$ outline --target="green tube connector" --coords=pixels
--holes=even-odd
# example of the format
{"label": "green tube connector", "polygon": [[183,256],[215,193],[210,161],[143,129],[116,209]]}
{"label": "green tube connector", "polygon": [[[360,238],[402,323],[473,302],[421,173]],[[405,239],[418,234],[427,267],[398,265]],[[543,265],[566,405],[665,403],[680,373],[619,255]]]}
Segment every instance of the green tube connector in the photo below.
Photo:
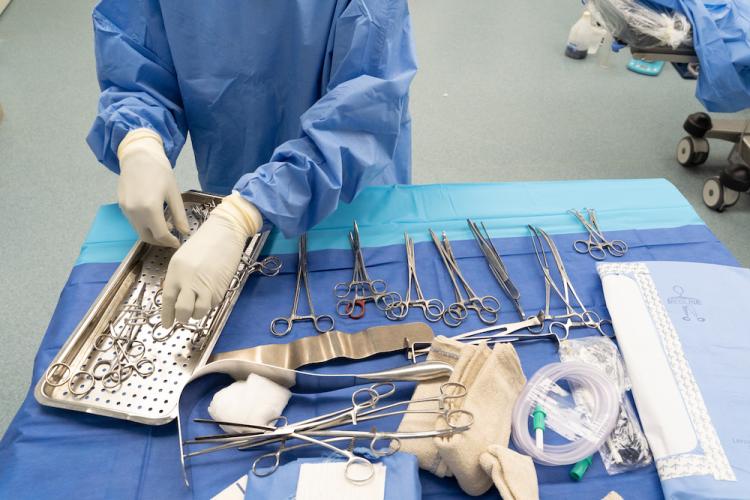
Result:
{"label": "green tube connector", "polygon": [[542,405],[537,404],[532,414],[533,418],[533,426],[534,430],[545,430],[545,423],[546,413],[541,406]]}
{"label": "green tube connector", "polygon": [[572,468],[569,473],[571,478],[577,481],[581,480],[592,462],[594,456],[590,456],[576,463]]}

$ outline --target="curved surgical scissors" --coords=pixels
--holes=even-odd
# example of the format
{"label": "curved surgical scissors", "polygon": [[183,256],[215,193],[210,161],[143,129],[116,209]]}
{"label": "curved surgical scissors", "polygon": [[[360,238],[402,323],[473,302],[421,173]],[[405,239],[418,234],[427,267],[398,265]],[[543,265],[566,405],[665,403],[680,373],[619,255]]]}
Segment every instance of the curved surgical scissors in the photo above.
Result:
{"label": "curved surgical scissors", "polygon": [[[311,321],[315,330],[319,333],[326,333],[334,329],[334,318],[328,314],[316,315],[315,313],[309,286],[307,265],[306,238],[306,234],[303,234],[299,239],[297,276],[295,292],[291,311],[289,317],[278,317],[273,319],[271,323],[270,328],[272,334],[279,337],[284,336],[291,332],[294,323],[301,321]],[[309,314],[305,315],[298,314],[298,309],[301,289],[304,284],[309,310]]]}

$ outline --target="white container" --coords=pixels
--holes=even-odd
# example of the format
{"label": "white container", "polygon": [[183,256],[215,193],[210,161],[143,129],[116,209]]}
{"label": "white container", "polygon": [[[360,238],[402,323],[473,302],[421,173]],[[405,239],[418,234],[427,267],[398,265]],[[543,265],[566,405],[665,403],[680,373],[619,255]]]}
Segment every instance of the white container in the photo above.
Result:
{"label": "white container", "polygon": [[571,28],[567,42],[565,52],[565,56],[575,59],[584,59],[587,55],[590,48],[595,42],[601,39],[595,31],[592,21],[591,15],[589,11],[585,10],[579,20]]}

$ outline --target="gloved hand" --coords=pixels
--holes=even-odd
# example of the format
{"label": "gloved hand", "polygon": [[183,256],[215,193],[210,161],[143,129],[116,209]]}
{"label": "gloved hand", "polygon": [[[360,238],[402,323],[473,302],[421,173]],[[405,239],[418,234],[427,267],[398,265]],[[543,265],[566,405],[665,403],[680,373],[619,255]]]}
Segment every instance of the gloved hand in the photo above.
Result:
{"label": "gloved hand", "polygon": [[181,323],[186,323],[190,317],[201,318],[215,305],[221,301],[239,264],[247,239],[256,233],[262,226],[262,216],[255,206],[243,198],[237,192],[224,198],[194,234],[177,251],[170,260],[163,286],[162,311],[162,325],[167,328],[171,326],[175,319]]}
{"label": "gloved hand", "polygon": [[120,166],[120,174],[118,184],[118,199],[120,207],[142,240],[151,244],[177,248],[180,244],[178,239],[171,234],[165,218],[163,206],[166,201],[172,215],[173,224],[181,234],[189,234],[188,222],[180,192],[169,161],[165,154],[162,141],[158,134],[148,129],[138,129],[129,132],[118,147],[118,155]]}

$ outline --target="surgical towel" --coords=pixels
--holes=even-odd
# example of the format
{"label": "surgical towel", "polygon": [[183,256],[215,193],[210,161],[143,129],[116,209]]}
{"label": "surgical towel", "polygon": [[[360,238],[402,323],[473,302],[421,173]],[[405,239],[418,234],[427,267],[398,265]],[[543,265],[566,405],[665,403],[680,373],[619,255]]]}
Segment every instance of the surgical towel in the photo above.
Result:
{"label": "surgical towel", "polygon": [[480,457],[480,465],[487,475],[491,478],[503,500],[537,500],[539,496],[536,471],[532,459],[528,456],[520,454],[504,446],[492,445]]}
{"label": "surgical towel", "polygon": [[[469,378],[483,365],[489,354],[489,349],[484,346],[474,346],[451,340],[440,335],[432,344],[427,360],[441,361],[453,365],[453,373],[450,380],[456,382],[463,383],[469,389]],[[432,438],[403,440],[401,444],[401,451],[417,455],[420,467],[440,477],[451,476],[451,472],[441,458]],[[438,415],[434,413],[407,413],[402,420],[398,428],[398,432],[416,432],[435,429],[439,419]],[[423,382],[418,385],[413,393],[412,400],[416,401],[436,396],[440,393],[440,386],[448,380],[441,379],[433,381]],[[435,401],[422,403],[410,403],[407,410],[437,410]]]}
{"label": "surgical towel", "polygon": [[[454,370],[448,382],[465,385],[466,397],[445,402],[454,410],[462,410],[472,414],[473,421],[469,430],[446,437],[402,441],[401,450],[415,454],[419,460],[420,467],[431,472],[439,477],[454,476],[464,492],[474,496],[484,494],[495,482],[500,490],[532,491],[537,488],[533,465],[526,468],[526,474],[512,477],[513,485],[508,486],[502,471],[511,462],[501,463],[502,454],[488,457],[486,467],[480,464],[480,457],[495,445],[507,448],[510,432],[510,417],[514,403],[524,384],[525,380],[515,348],[509,344],[496,344],[492,351],[484,344],[475,345],[465,344],[439,335],[432,345],[428,359],[444,361],[454,365]],[[407,413],[399,426],[399,431],[406,432],[445,428],[445,421],[433,413]],[[418,384],[412,399],[416,401],[438,395],[445,380],[440,380]],[[423,403],[413,402],[409,406],[409,410],[435,409],[435,402]],[[454,387],[446,387],[445,392],[453,391]],[[524,468],[516,463],[511,468]]]}
{"label": "surgical towel", "polygon": [[[480,465],[480,457],[492,444],[507,447],[510,435],[512,410],[518,395],[526,382],[515,349],[511,344],[498,343],[490,353],[489,348],[484,345],[477,346],[476,349],[487,353],[482,364],[475,363],[473,373],[455,381],[464,383],[467,387],[467,394],[465,398],[451,402],[451,406],[469,412],[473,415],[473,422],[469,430],[443,438],[433,438],[434,442],[442,459],[465,492],[471,495],[482,495],[493,485],[492,479]],[[532,477],[516,478],[522,482],[532,480],[536,488],[536,475]]]}
{"label": "surgical towel", "polygon": [[632,391],[654,458],[666,498],[747,498],[750,481],[750,428],[746,424],[750,408],[748,389],[750,382],[750,338],[745,317],[750,289],[750,270],[710,264],[671,262],[637,262],[618,264],[600,264],[598,268],[607,304],[632,384]]}

